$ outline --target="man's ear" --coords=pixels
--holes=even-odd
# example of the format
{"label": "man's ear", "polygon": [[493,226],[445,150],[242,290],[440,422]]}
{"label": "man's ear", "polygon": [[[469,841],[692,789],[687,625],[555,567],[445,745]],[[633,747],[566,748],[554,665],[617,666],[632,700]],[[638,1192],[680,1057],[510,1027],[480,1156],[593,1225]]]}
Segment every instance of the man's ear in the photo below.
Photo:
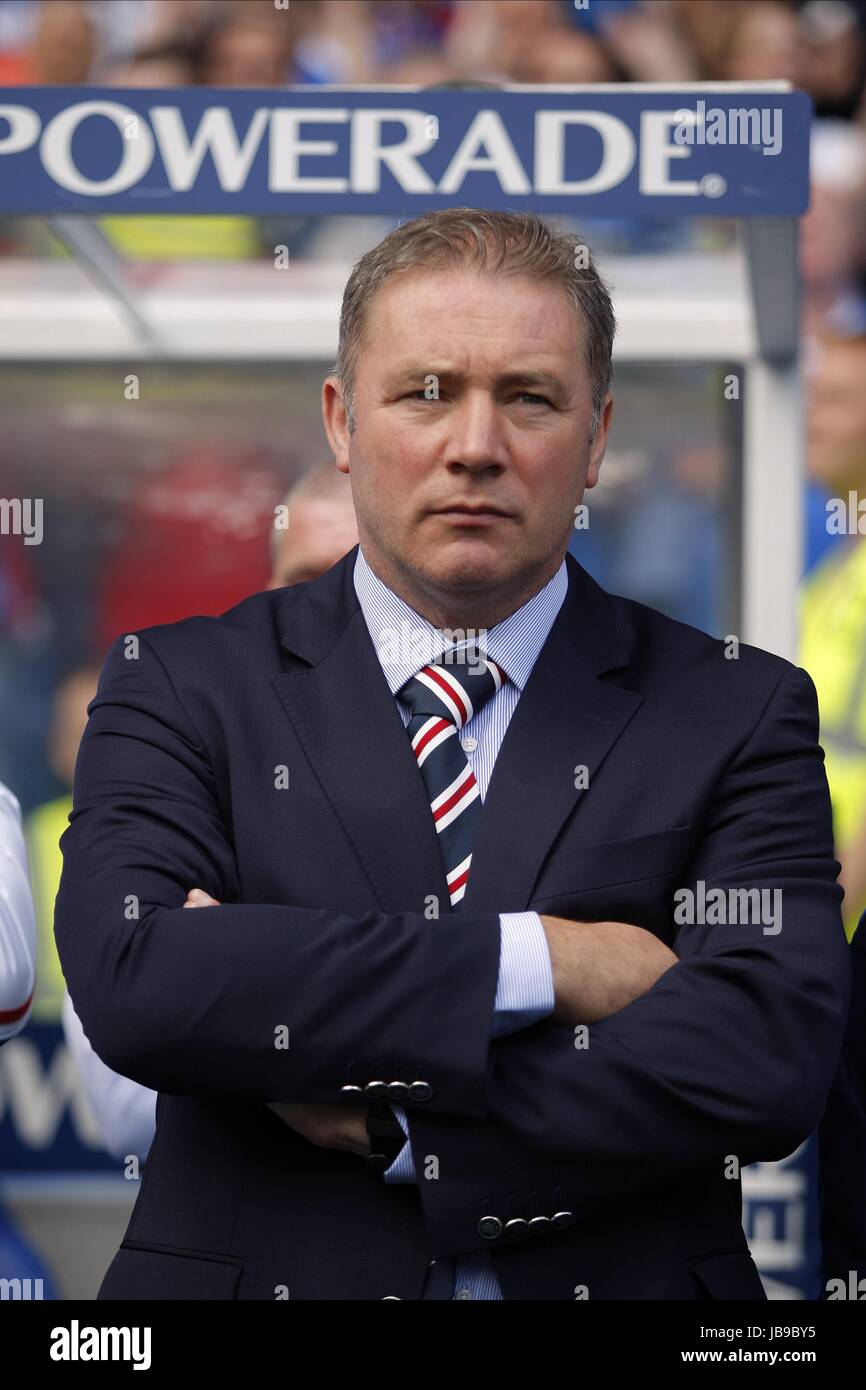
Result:
{"label": "man's ear", "polygon": [[347,414],[344,402],[342,384],[337,376],[329,375],[324,381],[322,391],[322,408],[324,428],[338,468],[342,473],[349,474],[349,434],[347,426]]}
{"label": "man's ear", "polygon": [[605,453],[613,411],[613,395],[609,393],[604,404],[600,421],[595,437],[592,442],[585,485],[587,489],[593,487],[597,484],[601,465]]}

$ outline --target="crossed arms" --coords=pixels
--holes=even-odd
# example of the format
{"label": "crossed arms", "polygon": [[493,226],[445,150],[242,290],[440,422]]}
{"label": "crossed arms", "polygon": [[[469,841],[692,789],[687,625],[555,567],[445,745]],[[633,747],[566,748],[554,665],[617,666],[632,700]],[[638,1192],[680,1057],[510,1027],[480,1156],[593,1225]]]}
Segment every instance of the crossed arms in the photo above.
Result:
{"label": "crossed arms", "polygon": [[[95,1050],[114,1069],[156,1090],[236,1101],[338,1104],[350,1059],[372,1058],[398,1076],[402,1059],[423,1064],[433,1095],[409,1119],[420,1154],[435,1153],[454,1180],[420,1184],[435,1254],[468,1248],[466,1215],[486,1194],[553,1184],[578,1218],[600,1215],[623,1197],[716,1165],[730,1152],[743,1164],[785,1156],[812,1131],[821,1115],[841,1045],[850,981],[813,684],[799,668],[785,668],[756,725],[721,780],[683,883],[783,889],[784,929],[770,936],[758,925],[683,925],[672,941],[677,963],[625,1006],[591,1024],[589,1047],[577,1051],[561,989],[554,1018],[491,1041],[490,1024],[499,968],[500,925],[498,913],[449,914],[432,924],[421,913],[347,913],[240,901],[238,870],[211,758],[154,649],[141,637],[141,657],[126,662],[120,638],[108,654],[76,766],[73,813],[61,841],[65,861],[54,915],[56,940],[72,999]],[[185,895],[196,884],[221,903],[218,911],[184,912]],[[559,979],[575,976],[578,924],[572,924]],[[290,1029],[289,1050],[275,1047],[275,1029]]]}
{"label": "crossed arms", "polygon": [[[505,960],[501,950],[493,1036],[502,1036],[551,1013],[554,1019],[567,1026],[595,1022],[610,1015],[649,989],[678,959],[655,935],[631,924],[616,922],[577,922],[549,915],[536,916],[549,954],[554,1004],[535,1013],[528,1009],[525,1024],[512,1017],[504,1020],[498,1004]],[[367,1104],[308,1105],[273,1102],[269,1105],[284,1121],[313,1143],[366,1156],[371,1151],[366,1126]],[[416,1181],[417,1177],[408,1141],[386,1177],[395,1181]],[[192,909],[221,905],[201,889],[193,888],[183,906]],[[408,1128],[403,1107],[394,1107],[407,1136]],[[518,968],[519,958],[507,962],[510,968]]]}

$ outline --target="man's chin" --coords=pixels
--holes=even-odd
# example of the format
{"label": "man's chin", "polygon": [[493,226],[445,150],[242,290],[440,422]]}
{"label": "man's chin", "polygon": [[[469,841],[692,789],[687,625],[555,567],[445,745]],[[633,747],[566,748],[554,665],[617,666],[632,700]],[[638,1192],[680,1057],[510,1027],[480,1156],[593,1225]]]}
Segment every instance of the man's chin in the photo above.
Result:
{"label": "man's chin", "polygon": [[463,542],[449,542],[436,553],[429,556],[424,568],[429,581],[442,590],[456,594],[487,590],[500,585],[510,577],[513,567],[504,555],[491,553],[491,547]]}

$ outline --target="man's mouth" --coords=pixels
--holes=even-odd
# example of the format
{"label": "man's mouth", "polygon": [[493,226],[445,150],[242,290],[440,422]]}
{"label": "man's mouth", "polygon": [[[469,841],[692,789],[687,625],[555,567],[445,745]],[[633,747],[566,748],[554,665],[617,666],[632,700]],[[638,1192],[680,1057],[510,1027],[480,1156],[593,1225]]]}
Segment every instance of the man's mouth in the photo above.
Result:
{"label": "man's mouth", "polygon": [[499,520],[508,519],[509,514],[498,508],[486,505],[466,505],[456,504],[455,506],[439,509],[435,514],[445,518],[455,525],[467,527],[489,525]]}

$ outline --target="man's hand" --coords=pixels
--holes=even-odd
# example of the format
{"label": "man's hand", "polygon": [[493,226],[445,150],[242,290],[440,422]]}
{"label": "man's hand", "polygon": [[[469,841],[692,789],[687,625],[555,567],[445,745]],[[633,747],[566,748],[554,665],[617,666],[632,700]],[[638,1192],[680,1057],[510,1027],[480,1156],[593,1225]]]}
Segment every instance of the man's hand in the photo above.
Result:
{"label": "man's hand", "polygon": [[664,973],[678,962],[678,956],[649,931],[624,922],[610,921],[594,923],[576,921],[543,914],[541,920],[547,939],[553,971],[555,998],[553,1021],[569,1027],[596,1022],[613,1014],[649,990]]}
{"label": "man's hand", "polygon": [[183,906],[185,908],[194,908],[216,906],[220,905],[219,901],[211,897],[202,890],[198,888],[193,888],[188,894]]}
{"label": "man's hand", "polygon": [[[370,1140],[366,1128],[368,1106],[360,1104],[294,1103],[275,1102],[267,1104],[281,1120],[310,1142],[322,1147],[339,1149],[366,1157],[371,1153]],[[197,887],[188,893],[183,908],[193,908],[219,906],[220,902]]]}
{"label": "man's hand", "polygon": [[338,1149],[366,1157],[372,1152],[366,1126],[368,1107],[362,1104],[292,1103],[274,1102],[267,1105],[290,1127],[311,1143],[321,1147]]}

